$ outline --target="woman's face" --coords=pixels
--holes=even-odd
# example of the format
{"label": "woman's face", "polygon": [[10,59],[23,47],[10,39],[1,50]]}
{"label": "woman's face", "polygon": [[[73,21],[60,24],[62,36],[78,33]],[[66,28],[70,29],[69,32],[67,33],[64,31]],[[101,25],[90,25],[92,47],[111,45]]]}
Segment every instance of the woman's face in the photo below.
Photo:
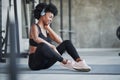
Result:
{"label": "woman's face", "polygon": [[49,12],[47,12],[43,17],[43,22],[46,26],[47,25],[51,24],[54,17],[53,13]]}

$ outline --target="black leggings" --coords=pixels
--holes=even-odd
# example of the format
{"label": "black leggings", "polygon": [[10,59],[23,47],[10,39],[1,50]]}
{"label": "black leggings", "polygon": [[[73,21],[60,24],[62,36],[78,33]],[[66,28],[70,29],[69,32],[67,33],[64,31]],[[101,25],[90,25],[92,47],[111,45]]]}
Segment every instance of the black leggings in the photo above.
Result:
{"label": "black leggings", "polygon": [[78,58],[79,58],[79,56],[76,50],[70,40],[66,40],[62,42],[57,48],[58,51],[61,55],[57,54],[59,53],[57,53],[51,48],[46,44],[44,43],[40,43],[37,48],[35,53],[33,53],[29,55],[29,61],[28,66],[29,64],[30,69],[35,70],[46,69],[50,67],[58,61],[61,62],[63,61],[63,57],[61,56],[65,51],[67,51],[70,56],[75,60]]}

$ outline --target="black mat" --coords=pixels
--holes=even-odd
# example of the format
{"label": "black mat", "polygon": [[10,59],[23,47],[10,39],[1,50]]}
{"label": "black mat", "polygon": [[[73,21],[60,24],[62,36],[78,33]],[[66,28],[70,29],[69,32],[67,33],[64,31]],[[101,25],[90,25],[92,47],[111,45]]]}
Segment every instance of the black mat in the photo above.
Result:
{"label": "black mat", "polygon": [[[93,69],[89,72],[81,72],[77,71],[69,70],[57,65],[55,65],[48,69],[35,71],[30,70],[26,64],[20,64],[19,67],[19,73],[22,74],[74,74],[89,75],[120,75],[120,65],[90,65],[92,68]],[[8,66],[4,65],[0,65],[0,73],[7,73],[6,67]]]}

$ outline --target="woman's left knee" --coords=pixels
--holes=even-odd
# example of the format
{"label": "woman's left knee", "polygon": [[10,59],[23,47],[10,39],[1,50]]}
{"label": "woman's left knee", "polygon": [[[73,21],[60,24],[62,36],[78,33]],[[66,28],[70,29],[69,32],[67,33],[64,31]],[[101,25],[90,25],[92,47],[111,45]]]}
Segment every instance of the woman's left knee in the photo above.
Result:
{"label": "woman's left knee", "polygon": [[71,43],[71,41],[69,40],[64,40],[63,43]]}

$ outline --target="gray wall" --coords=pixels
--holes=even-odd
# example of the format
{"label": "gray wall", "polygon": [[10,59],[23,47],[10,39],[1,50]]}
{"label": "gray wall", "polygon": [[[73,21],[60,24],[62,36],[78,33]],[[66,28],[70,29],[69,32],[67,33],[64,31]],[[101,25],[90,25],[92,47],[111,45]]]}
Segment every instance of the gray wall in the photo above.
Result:
{"label": "gray wall", "polygon": [[[75,46],[81,48],[119,48],[120,46],[120,41],[117,39],[116,34],[116,30],[117,28],[120,24],[120,0],[71,0],[72,2],[72,28],[75,33],[72,36],[72,40]],[[67,30],[68,30],[68,3],[67,1],[69,0],[64,0],[63,7],[64,8],[63,11],[64,19],[63,21],[64,25],[64,29]],[[55,17],[54,21],[52,25],[53,25],[53,29],[59,34],[60,22],[60,11],[57,17]],[[52,2],[56,4],[59,10],[60,5],[59,0],[52,0]],[[66,31],[64,34],[64,39],[68,39],[68,34]]]}

